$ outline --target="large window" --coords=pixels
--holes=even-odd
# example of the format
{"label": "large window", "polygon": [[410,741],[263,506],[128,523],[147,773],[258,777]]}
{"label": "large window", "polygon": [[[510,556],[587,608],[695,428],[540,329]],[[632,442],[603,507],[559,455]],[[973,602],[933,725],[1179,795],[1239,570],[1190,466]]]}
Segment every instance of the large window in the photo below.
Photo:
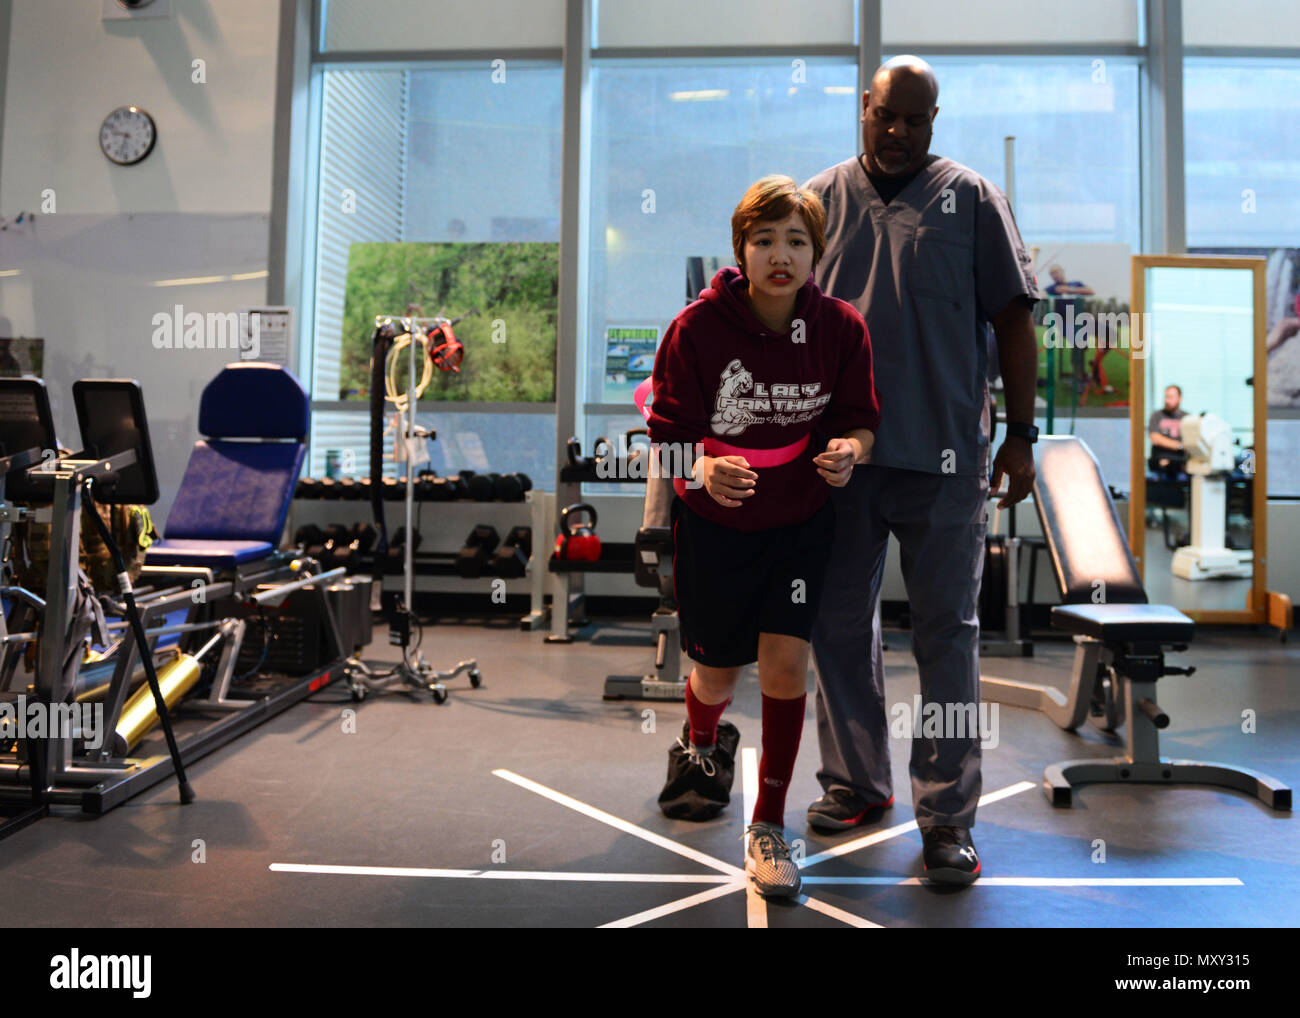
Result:
{"label": "large window", "polygon": [[[643,424],[630,398],[670,320],[731,254],[729,217],[745,188],[763,174],[782,172],[800,181],[858,151],[860,128],[855,48],[859,9],[854,0],[813,0],[794,29],[766,28],[760,15],[735,25],[730,0],[677,0],[654,8],[632,0],[592,0],[594,47],[584,106],[592,119],[583,125],[590,174],[579,282],[580,327],[576,342],[578,431],[585,443]],[[357,472],[368,470],[362,377],[368,337],[348,310],[348,262],[358,244],[558,244],[561,213],[564,0],[541,0],[503,30],[497,22],[512,0],[433,0],[418,12],[403,0],[322,0],[318,200],[306,272],[311,298],[304,310],[315,405],[311,471],[321,473],[328,449],[351,450]],[[1008,184],[1006,137],[1014,136],[1016,217],[1042,279],[1058,250],[1071,245],[1142,249],[1140,78],[1142,59],[1137,0],[1106,0],[1085,11],[1029,11],[1008,3],[977,11],[958,0],[887,0],[883,22],[886,56],[904,49],[927,56],[941,79],[940,110],[932,150],[965,163],[1003,188]],[[1190,248],[1295,249],[1300,210],[1300,131],[1300,58],[1188,58],[1185,62],[1187,244]],[[525,470],[546,484],[554,475],[554,404],[487,396],[425,405],[424,419],[439,432],[432,465],[437,469]],[[1222,13],[1210,0],[1184,0],[1188,46],[1250,41],[1204,37]],[[360,63],[362,52],[465,51],[466,63]],[[1257,47],[1287,35],[1290,19],[1259,21],[1265,0],[1245,0]],[[1275,442],[1273,482],[1295,488],[1300,442]],[[1078,55],[959,55],[985,43],[994,48],[1068,44]],[[761,47],[761,57],[685,56],[694,47],[746,47]],[[1106,441],[1099,452],[1118,480],[1128,463],[1123,443]],[[481,57],[488,43],[519,47],[505,62]],[[790,54],[772,56],[777,35]]]}
{"label": "large window", "polygon": [[613,329],[656,330],[658,338],[687,301],[687,259],[696,256],[733,264],[730,217],[748,186],[765,174],[784,173],[801,183],[824,168],[855,155],[857,128],[856,68],[848,62],[790,59],[642,64],[638,62],[599,63],[593,70],[593,114],[588,341],[585,386],[589,436],[608,435],[642,423],[630,402],[631,383],[642,373],[620,371],[624,336],[645,334],[609,332]]}
{"label": "large window", "polygon": [[[313,431],[311,472],[321,474],[328,450],[339,450],[357,473],[369,472],[365,372],[373,315],[405,313],[407,300],[429,301],[432,293],[476,294],[489,270],[501,275],[485,244],[553,259],[559,239],[561,152],[561,77],[558,68],[511,62],[504,67],[417,69],[326,69],[322,74],[321,137],[313,331]],[[493,404],[491,395],[467,407],[455,387],[465,375],[441,374],[421,405],[420,422],[437,430],[431,465],[442,474],[463,467],[482,472],[527,472],[542,487],[554,482],[554,403]],[[467,361],[491,362],[493,375],[509,378],[512,335],[508,332],[494,344],[475,346],[466,338]],[[478,246],[459,270],[429,244]],[[423,306],[423,313],[455,316],[469,307]],[[358,253],[364,252],[373,269],[358,286]],[[480,318],[465,328],[489,336],[492,322]],[[486,379],[478,391],[504,391]],[[389,255],[373,245],[399,244]],[[554,330],[553,314],[537,328]],[[529,372],[538,370],[530,351]],[[553,353],[544,369],[553,372]],[[354,268],[351,293],[347,273]]]}
{"label": "large window", "polygon": [[1188,58],[1184,64],[1185,156],[1187,239],[1189,249],[1257,255],[1268,258],[1266,301],[1270,348],[1269,367],[1268,487],[1270,495],[1300,495],[1300,421],[1295,394],[1300,376],[1300,339],[1293,335],[1274,348],[1273,344],[1293,330],[1300,279],[1300,198],[1296,184],[1300,179],[1300,60],[1268,58]]}
{"label": "large window", "polygon": [[936,57],[930,60],[940,81],[940,108],[931,150],[966,164],[1004,189],[1007,181],[1005,137],[1014,136],[1016,219],[1028,244],[1122,243],[1140,251],[1140,179],[1137,62],[1129,58],[1072,56],[1045,58],[1012,58]]}
{"label": "large window", "polygon": [[1187,237],[1189,247],[1300,247],[1300,74],[1300,60],[1188,58],[1184,68],[1185,154]]}

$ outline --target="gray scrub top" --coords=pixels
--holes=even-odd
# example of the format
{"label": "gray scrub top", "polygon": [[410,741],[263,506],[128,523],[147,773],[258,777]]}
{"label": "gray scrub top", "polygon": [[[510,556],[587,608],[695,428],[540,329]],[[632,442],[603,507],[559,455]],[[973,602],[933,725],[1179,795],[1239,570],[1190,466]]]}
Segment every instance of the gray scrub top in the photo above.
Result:
{"label": "gray scrub top", "polygon": [[853,304],[868,323],[882,417],[871,458],[874,464],[928,472],[969,476],[988,475],[987,322],[1016,298],[1040,299],[1032,267],[1003,192],[972,170],[947,158],[934,157],[888,206],[881,201],[857,157],[818,173],[803,186],[819,194],[827,210],[827,247],[814,276],[824,292]]}

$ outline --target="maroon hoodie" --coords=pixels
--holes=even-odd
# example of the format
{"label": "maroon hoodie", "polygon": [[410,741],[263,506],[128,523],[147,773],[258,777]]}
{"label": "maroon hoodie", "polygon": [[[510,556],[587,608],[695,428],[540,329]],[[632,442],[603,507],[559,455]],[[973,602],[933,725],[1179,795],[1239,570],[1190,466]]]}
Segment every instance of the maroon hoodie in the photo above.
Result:
{"label": "maroon hoodie", "polygon": [[777,449],[809,437],[807,445],[793,460],[773,467],[751,467],[758,475],[754,490],[737,508],[719,505],[702,486],[675,485],[688,506],[709,520],[747,532],[800,523],[814,514],[830,496],[830,486],[811,461],[824,451],[829,440],[856,429],[876,430],[880,420],[879,399],[873,382],[871,349],[865,321],[851,304],[823,294],[811,277],[797,293],[792,331],[778,334],[759,321],[746,299],[748,284],[736,267],[721,268],[700,298],[683,309],[670,324],[656,357],[648,428],[653,442],[692,445],[707,438],[745,449]]}

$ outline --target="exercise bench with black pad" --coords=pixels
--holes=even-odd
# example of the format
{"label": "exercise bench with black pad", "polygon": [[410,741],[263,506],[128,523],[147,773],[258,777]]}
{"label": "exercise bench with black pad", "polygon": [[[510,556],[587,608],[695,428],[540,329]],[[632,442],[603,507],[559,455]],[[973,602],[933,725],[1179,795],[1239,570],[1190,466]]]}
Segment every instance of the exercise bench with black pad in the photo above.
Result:
{"label": "exercise bench with black pad", "polygon": [[1171,606],[1150,604],[1100,468],[1087,445],[1075,436],[1044,436],[1039,443],[1034,498],[1062,601],[1051,610],[1052,627],[1073,635],[1076,650],[1067,694],[1052,687],[981,676],[983,699],[1042,711],[1061,728],[1074,732],[1087,718],[1109,734],[1126,727],[1126,755],[1110,759],[1082,759],[1050,764],[1043,773],[1043,789],[1053,806],[1070,807],[1076,785],[1103,783],[1203,784],[1246,792],[1277,811],[1291,810],[1291,788],[1262,773],[1237,765],[1162,758],[1158,732],[1169,725],[1169,716],[1156,701],[1156,682],[1164,676],[1193,674],[1194,668],[1166,665],[1165,653],[1185,651],[1195,635],[1195,622]]}

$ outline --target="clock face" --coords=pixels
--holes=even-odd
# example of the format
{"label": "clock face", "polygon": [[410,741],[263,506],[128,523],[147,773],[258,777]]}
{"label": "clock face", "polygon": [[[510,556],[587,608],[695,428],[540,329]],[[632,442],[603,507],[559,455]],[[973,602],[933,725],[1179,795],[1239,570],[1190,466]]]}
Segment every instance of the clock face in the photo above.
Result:
{"label": "clock face", "polygon": [[151,152],[156,140],[156,129],[152,117],[146,112],[134,106],[128,106],[115,109],[104,119],[99,132],[100,147],[106,157],[119,165],[128,165],[140,162]]}

